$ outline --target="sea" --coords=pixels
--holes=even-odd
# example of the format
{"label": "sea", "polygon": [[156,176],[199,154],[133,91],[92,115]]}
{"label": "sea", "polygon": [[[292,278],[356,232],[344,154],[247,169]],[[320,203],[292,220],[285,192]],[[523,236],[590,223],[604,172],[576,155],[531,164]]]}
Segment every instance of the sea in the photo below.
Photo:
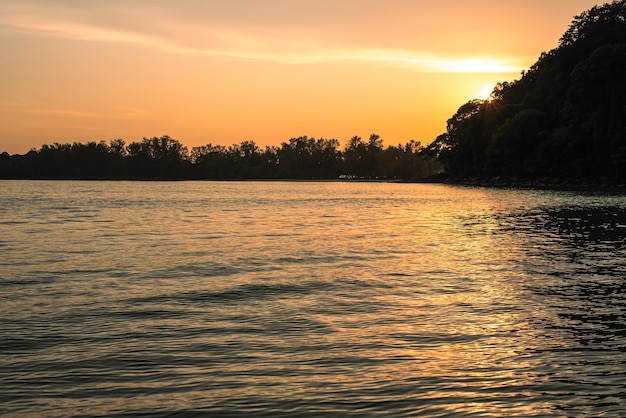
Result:
{"label": "sea", "polygon": [[0,180],[0,417],[310,417],[327,416],[350,417],[625,417],[626,411],[626,194],[616,191],[499,189],[449,185],[367,182],[233,182],[16,181]]}

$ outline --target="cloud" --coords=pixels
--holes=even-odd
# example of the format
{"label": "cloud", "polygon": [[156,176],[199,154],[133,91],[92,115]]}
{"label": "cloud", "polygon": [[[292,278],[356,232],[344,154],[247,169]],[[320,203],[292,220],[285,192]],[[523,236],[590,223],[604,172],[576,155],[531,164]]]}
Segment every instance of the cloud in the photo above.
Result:
{"label": "cloud", "polygon": [[[240,0],[218,9],[223,2],[186,2],[187,7],[181,10],[164,8],[162,2],[121,4],[114,1],[98,3],[111,5],[102,9],[86,7],[80,8],[63,6],[63,2],[27,2],[10,5],[0,3],[0,29],[27,36],[56,38],[89,42],[118,43],[153,49],[164,53],[272,62],[287,64],[311,64],[346,61],[362,62],[407,68],[422,72],[518,72],[527,65],[528,60],[521,60],[433,53],[413,48],[394,48],[393,42],[350,39],[353,34],[338,31],[336,19],[321,28],[322,17],[311,18],[299,28],[284,13],[267,21],[254,20],[250,8],[259,12],[259,4],[279,6],[280,0],[265,2]],[[237,14],[237,5],[246,7],[246,13]],[[349,10],[344,8],[338,11],[344,16]],[[343,23],[349,27],[355,23],[349,20]],[[219,20],[220,16],[227,17],[226,22]],[[267,6],[263,13],[269,16]],[[399,5],[408,3],[396,0]],[[206,4],[214,6],[207,10]]]}
{"label": "cloud", "polygon": [[21,114],[28,114],[32,115],[68,118],[95,119],[109,119],[113,120],[143,118],[150,115],[149,111],[136,107],[122,107],[116,106],[113,108],[103,111],[92,111],[83,109],[79,110],[70,108],[62,108],[51,106],[44,102],[23,97],[17,96],[11,96],[0,102],[0,109]]}
{"label": "cloud", "polygon": [[344,58],[359,61],[368,61],[400,66],[422,72],[463,73],[501,73],[518,72],[525,66],[518,60],[511,58],[506,59],[486,57],[459,57],[443,56],[425,52],[421,53],[413,51],[391,50],[365,50],[359,51],[345,52]]}
{"label": "cloud", "polygon": [[30,109],[21,109],[19,112],[43,116],[89,119],[112,119],[116,120],[121,119],[130,119],[140,117],[144,117],[148,115],[148,112],[140,109],[131,109],[114,112],[94,112],[81,110],[67,109],[43,108],[34,108]]}

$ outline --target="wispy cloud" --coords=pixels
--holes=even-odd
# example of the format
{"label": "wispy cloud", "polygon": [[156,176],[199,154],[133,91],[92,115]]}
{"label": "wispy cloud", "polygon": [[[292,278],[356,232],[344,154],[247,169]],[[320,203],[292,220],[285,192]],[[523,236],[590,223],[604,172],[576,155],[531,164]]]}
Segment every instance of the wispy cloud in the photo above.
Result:
{"label": "wispy cloud", "polygon": [[105,119],[116,120],[146,117],[151,114],[144,109],[133,107],[127,107],[105,110],[81,110],[65,107],[58,107],[47,104],[41,101],[37,101],[22,97],[13,96],[1,101],[0,102],[0,109],[17,113],[34,115],[76,119]]}
{"label": "wispy cloud", "polygon": [[524,64],[512,58],[506,59],[499,59],[488,57],[457,57],[441,56],[426,52],[422,52],[395,50],[364,50],[362,51],[347,51],[343,54],[338,54],[346,59],[361,61],[368,61],[401,66],[423,72],[464,73],[501,73],[516,72],[524,68]]}
{"label": "wispy cloud", "polygon": [[[366,62],[382,65],[399,66],[421,72],[492,72],[496,73],[517,72],[528,64],[519,60],[488,57],[442,55],[413,49],[373,48],[369,45],[360,43],[347,45],[330,42],[327,35],[316,37],[309,34],[304,36],[279,28],[262,30],[240,26],[226,27],[216,24],[199,25],[197,21],[188,24],[171,19],[167,20],[160,14],[148,16],[154,20],[150,30],[134,29],[132,24],[127,24],[123,27],[115,27],[111,22],[94,19],[93,14],[85,15],[70,12],[65,9],[48,9],[45,3],[33,3],[26,7],[8,7],[0,3],[0,29],[28,36],[49,37],[79,41],[128,44],[172,54],[227,58],[293,64],[310,64],[345,61]],[[149,13],[143,10],[136,15]]]}
{"label": "wispy cloud", "polygon": [[102,42],[126,43],[155,48],[166,52],[177,53],[189,52],[179,45],[170,41],[141,33],[104,27],[91,24],[51,18],[37,15],[0,15],[0,25],[7,30],[31,36],[52,37],[71,40]]}
{"label": "wispy cloud", "polygon": [[142,116],[147,116],[148,112],[138,109],[128,110],[124,110],[116,112],[99,112],[70,109],[42,108],[33,108],[25,109],[21,109],[21,113],[36,114],[34,115],[72,118],[89,119],[109,119],[114,120],[134,118]]}

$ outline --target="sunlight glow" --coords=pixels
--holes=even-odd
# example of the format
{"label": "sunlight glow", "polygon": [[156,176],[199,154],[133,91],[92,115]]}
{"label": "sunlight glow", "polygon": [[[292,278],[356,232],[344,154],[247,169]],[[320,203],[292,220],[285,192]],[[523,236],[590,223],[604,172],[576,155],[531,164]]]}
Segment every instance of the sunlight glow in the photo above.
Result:
{"label": "sunlight glow", "polygon": [[344,144],[350,137],[380,134],[386,144],[403,143],[412,138],[428,144],[446,129],[446,122],[461,104],[478,96],[489,100],[486,86],[518,78],[521,71],[532,65],[540,51],[553,47],[574,15],[597,2],[590,0],[511,2],[476,1],[469,9],[460,1],[451,2],[346,0],[287,1],[214,0],[146,1],[0,0],[0,55],[3,81],[0,98],[1,152],[23,153],[44,143],[120,139],[128,141],[167,134],[189,147],[211,143],[226,146],[251,139],[261,146],[276,145],[293,136],[303,135],[336,138]]}
{"label": "sunlight glow", "polygon": [[510,63],[503,60],[488,58],[467,58],[459,57],[451,58],[418,51],[374,50],[367,50],[365,51],[342,55],[344,59],[378,62],[397,65],[408,68],[412,68],[421,72],[454,73],[504,73],[517,72],[524,67],[522,64]]}
{"label": "sunlight glow", "polygon": [[488,58],[470,58],[468,59],[463,59],[453,60],[442,63],[442,67],[441,70],[445,72],[458,73],[502,73],[518,71],[521,69],[516,66],[509,65],[499,60]]}
{"label": "sunlight glow", "polygon": [[493,90],[493,86],[484,86],[479,92],[477,98],[481,100],[488,100]]}
{"label": "sunlight glow", "polygon": [[300,64],[315,64],[339,62],[367,62],[406,68],[425,73],[503,73],[520,71],[525,65],[508,60],[483,57],[448,56],[419,50],[399,50],[387,48],[377,49],[353,48],[349,49],[337,48],[322,41],[313,41],[296,37],[279,40],[273,37],[262,38],[241,30],[215,30],[203,29],[201,34],[204,42],[196,42],[163,33],[159,35],[128,29],[113,28],[89,22],[75,22],[48,16],[21,14],[4,16],[0,15],[0,24],[18,33],[62,39],[107,43],[130,44],[171,54],[181,55],[231,58],[249,61],[270,62],[295,65]]}

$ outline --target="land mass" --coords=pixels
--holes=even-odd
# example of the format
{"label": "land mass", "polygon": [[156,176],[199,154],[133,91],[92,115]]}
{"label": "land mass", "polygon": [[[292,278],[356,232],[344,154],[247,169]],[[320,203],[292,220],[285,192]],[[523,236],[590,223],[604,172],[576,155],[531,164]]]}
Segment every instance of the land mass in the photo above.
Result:
{"label": "land mass", "polygon": [[260,149],[252,140],[228,147],[209,144],[189,149],[168,136],[149,138],[127,144],[122,139],[100,142],[44,145],[23,155],[0,154],[0,178],[51,179],[363,179],[417,181],[447,181],[489,184],[626,184],[626,0],[618,0],[594,8],[577,15],[555,49],[541,54],[537,62],[516,81],[498,83],[487,100],[469,100],[448,120],[446,131],[425,148],[417,141],[385,147],[380,136],[373,134],[365,141],[355,135],[342,150],[337,139],[298,137],[276,146]]}
{"label": "land mass", "polygon": [[222,180],[249,179],[352,179],[417,181],[442,171],[441,165],[416,141],[385,147],[379,135],[372,134],[366,142],[355,135],[344,149],[340,149],[339,141],[332,139],[301,137],[293,138],[278,147],[274,146],[261,149],[251,140],[227,147],[210,144],[193,148],[189,150],[178,141],[167,136],[148,138],[127,145],[119,138],[108,143],[102,142],[45,145],[24,155],[0,154],[0,178],[61,179],[103,179],[170,180],[210,179]]}
{"label": "land mass", "polygon": [[512,182],[533,182],[543,178],[561,181],[624,183],[626,179],[626,2],[622,0],[595,7],[577,16],[561,38],[558,47],[541,55],[537,62],[516,81],[499,83],[488,100],[472,100],[462,105],[447,123],[447,131],[436,139],[429,148],[451,178],[461,181]]}

